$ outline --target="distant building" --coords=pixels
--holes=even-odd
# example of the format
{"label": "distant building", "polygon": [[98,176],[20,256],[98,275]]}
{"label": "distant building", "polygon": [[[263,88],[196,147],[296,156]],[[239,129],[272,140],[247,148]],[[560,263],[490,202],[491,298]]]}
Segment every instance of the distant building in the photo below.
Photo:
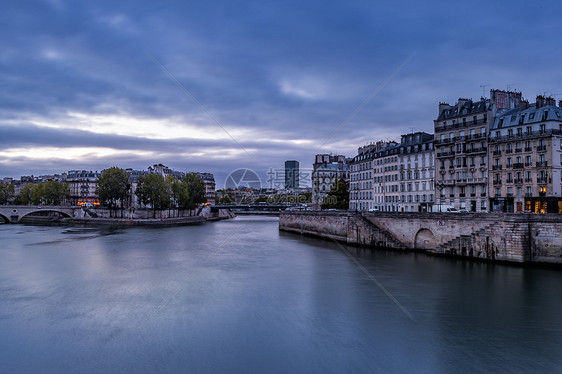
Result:
{"label": "distant building", "polygon": [[349,182],[349,171],[350,171],[348,163],[352,160],[342,155],[320,154],[315,156],[315,161],[313,165],[312,178],[312,202],[315,208],[319,208],[321,205],[324,198],[336,181],[342,179],[347,182]]}
{"label": "distant building", "polygon": [[216,185],[214,177],[214,175],[210,173],[206,173],[200,172],[199,175],[202,179],[205,184],[206,193],[206,197],[208,204],[209,202],[212,206],[216,204],[216,194],[215,189]]}
{"label": "distant building", "polygon": [[406,212],[421,212],[430,211],[429,207],[434,204],[435,200],[434,185],[434,175],[435,169],[434,164],[433,135],[423,132],[414,133],[402,135],[398,155],[400,191],[399,211]]}
{"label": "distant building", "polygon": [[489,192],[492,210],[508,212],[531,211],[537,213],[562,213],[561,169],[562,155],[562,108],[557,106],[555,100],[549,97],[537,96],[535,105],[521,100],[520,105],[497,116],[490,130],[489,139],[490,148],[488,153],[491,166]]}
{"label": "distant building", "polygon": [[286,160],[285,163],[285,189],[292,189],[299,188],[299,162],[294,160]]}
{"label": "distant building", "polygon": [[[397,143],[393,141],[389,142],[380,141],[378,142],[369,144],[362,147],[358,148],[358,154],[350,161],[350,183],[349,192],[350,204],[349,209],[354,210],[382,209],[385,201],[390,201],[385,192],[390,185],[387,186],[386,181],[383,186],[384,175],[390,172],[395,173],[387,168],[385,172],[384,165],[381,172],[380,159],[386,157],[386,150],[396,147]],[[381,178],[375,178],[374,173],[379,172],[383,173]],[[397,166],[397,158],[391,161]],[[395,177],[397,182],[397,172]],[[386,161],[391,162],[388,158]]]}
{"label": "distant building", "polygon": [[70,170],[67,174],[66,182],[70,191],[70,201],[71,205],[75,205],[83,203],[99,203],[97,192],[98,180],[100,173],[96,171],[97,172],[82,170]]}

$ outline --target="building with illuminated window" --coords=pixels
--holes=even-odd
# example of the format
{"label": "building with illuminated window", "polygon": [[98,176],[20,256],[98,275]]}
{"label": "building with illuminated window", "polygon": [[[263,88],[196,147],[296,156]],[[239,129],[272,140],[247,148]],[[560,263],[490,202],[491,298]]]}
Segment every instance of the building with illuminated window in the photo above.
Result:
{"label": "building with illuminated window", "polygon": [[489,136],[489,157],[491,165],[489,189],[491,209],[495,211],[511,212],[530,211],[537,213],[562,213],[561,169],[562,155],[562,100],[556,107],[556,101],[549,97],[537,96],[536,103],[530,104],[523,100],[518,107],[498,115],[494,120]]}

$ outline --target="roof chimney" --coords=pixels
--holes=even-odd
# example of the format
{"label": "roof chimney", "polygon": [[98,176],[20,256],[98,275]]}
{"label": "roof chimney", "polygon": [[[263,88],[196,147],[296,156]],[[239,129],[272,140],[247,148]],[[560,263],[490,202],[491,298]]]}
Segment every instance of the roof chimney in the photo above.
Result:
{"label": "roof chimney", "polygon": [[556,106],[556,100],[554,98],[550,97],[545,97],[545,105],[548,106]]}
{"label": "roof chimney", "polygon": [[544,106],[545,104],[545,99],[542,95],[538,95],[536,98],[536,108],[540,108]]}
{"label": "roof chimney", "polygon": [[438,116],[441,116],[444,110],[450,109],[452,107],[447,103],[443,102],[439,102],[438,111],[439,111]]}

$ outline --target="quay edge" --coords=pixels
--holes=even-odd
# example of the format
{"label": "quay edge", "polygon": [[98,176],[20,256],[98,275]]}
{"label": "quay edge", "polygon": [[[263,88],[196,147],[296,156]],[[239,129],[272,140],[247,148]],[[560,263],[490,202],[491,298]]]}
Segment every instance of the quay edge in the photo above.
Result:
{"label": "quay edge", "polygon": [[419,213],[379,212],[367,213],[344,211],[315,211],[307,212],[286,211],[280,213],[279,224],[280,230],[332,239],[350,244],[404,250],[424,251],[429,254],[455,256],[468,259],[478,259],[504,262],[562,264],[562,215],[554,214],[502,214],[480,213]]}

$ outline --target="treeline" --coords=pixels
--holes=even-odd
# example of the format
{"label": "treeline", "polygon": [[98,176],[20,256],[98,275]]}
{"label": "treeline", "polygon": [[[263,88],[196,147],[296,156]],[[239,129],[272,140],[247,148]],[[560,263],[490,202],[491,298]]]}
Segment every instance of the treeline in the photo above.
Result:
{"label": "treeline", "polygon": [[4,205],[8,204],[23,205],[58,205],[65,204],[70,195],[70,191],[67,185],[64,183],[52,180],[52,181],[41,182],[37,184],[27,184],[22,187],[19,194],[14,194],[14,186],[10,183],[0,183],[0,204]]}
{"label": "treeline", "polygon": [[[163,177],[159,174],[140,175],[134,192],[141,204],[154,210],[179,209],[195,209],[198,205],[206,202],[205,183],[197,173],[187,173],[180,179],[170,176]],[[56,181],[49,181],[36,184],[25,184],[18,195],[14,195],[14,186],[10,183],[0,183],[0,204],[33,205],[62,205],[68,203],[70,195],[70,190],[67,184]],[[133,192],[131,189],[130,174],[121,168],[112,167],[103,171],[98,179],[98,186],[96,192],[101,204],[112,210],[124,209],[128,204]]]}
{"label": "treeline", "polygon": [[[139,175],[136,188],[134,192],[140,203],[155,210],[178,209],[195,209],[197,205],[206,202],[205,189],[205,183],[197,173],[187,173],[180,179],[170,176],[163,177],[162,175],[158,174]],[[125,203],[131,195],[130,175],[124,170],[116,167],[112,167],[103,171],[98,180],[97,194],[101,203],[111,209],[123,209]]]}

